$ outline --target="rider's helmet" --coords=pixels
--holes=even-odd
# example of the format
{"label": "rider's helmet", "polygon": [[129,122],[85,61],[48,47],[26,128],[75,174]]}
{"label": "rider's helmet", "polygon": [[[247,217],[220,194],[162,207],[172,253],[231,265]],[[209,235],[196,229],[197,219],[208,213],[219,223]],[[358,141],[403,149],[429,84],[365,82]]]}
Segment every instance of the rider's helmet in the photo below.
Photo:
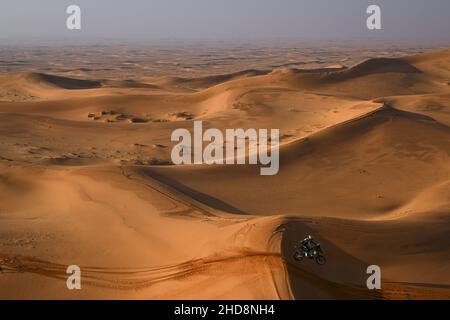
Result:
{"label": "rider's helmet", "polygon": [[312,240],[312,236],[310,235],[308,235],[307,238],[308,240]]}

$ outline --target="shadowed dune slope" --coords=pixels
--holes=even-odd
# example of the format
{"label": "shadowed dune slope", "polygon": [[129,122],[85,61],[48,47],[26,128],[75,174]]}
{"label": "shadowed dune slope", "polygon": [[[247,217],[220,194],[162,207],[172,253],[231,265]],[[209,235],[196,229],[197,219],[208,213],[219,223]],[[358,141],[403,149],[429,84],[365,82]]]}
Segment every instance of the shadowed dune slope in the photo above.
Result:
{"label": "shadowed dune slope", "polygon": [[98,81],[77,79],[46,74],[35,73],[33,74],[24,75],[26,80],[36,82],[43,85],[49,85],[53,86],[57,88],[68,89],[88,89],[97,88],[101,87],[101,83]]}

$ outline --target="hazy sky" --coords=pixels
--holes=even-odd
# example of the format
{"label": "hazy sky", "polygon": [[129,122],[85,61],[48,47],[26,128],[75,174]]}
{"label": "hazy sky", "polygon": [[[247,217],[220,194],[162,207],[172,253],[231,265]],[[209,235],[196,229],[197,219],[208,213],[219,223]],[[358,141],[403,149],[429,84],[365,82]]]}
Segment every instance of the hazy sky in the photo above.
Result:
{"label": "hazy sky", "polygon": [[[0,38],[74,38],[161,39],[238,39],[291,38],[304,39],[368,38],[375,37],[395,39],[429,39],[450,40],[450,0],[260,0],[71,0],[0,0]],[[78,4],[82,10],[82,31],[67,31],[65,23],[67,16],[66,7],[71,4]],[[382,10],[382,31],[369,31],[366,27],[366,9],[369,4],[378,4]]]}

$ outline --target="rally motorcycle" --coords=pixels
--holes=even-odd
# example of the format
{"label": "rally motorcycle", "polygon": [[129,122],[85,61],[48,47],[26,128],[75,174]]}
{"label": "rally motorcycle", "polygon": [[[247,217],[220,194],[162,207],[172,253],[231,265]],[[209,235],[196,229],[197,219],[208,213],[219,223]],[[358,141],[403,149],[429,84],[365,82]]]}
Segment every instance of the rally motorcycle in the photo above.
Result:
{"label": "rally motorcycle", "polygon": [[297,261],[301,261],[305,258],[314,259],[316,263],[320,265],[324,265],[326,263],[326,259],[323,254],[320,244],[317,244],[314,248],[308,251],[307,251],[301,246],[296,246],[294,251],[293,258]]}

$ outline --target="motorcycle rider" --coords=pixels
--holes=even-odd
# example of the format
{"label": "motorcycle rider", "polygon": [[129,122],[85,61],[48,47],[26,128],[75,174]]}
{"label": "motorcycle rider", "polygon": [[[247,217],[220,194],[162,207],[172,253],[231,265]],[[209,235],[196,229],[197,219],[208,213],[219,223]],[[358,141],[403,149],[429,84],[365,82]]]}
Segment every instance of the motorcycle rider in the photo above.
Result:
{"label": "motorcycle rider", "polygon": [[301,241],[301,246],[305,253],[305,256],[308,257],[308,256],[312,250],[316,248],[317,244],[313,239],[311,235],[308,235],[306,238]]}

